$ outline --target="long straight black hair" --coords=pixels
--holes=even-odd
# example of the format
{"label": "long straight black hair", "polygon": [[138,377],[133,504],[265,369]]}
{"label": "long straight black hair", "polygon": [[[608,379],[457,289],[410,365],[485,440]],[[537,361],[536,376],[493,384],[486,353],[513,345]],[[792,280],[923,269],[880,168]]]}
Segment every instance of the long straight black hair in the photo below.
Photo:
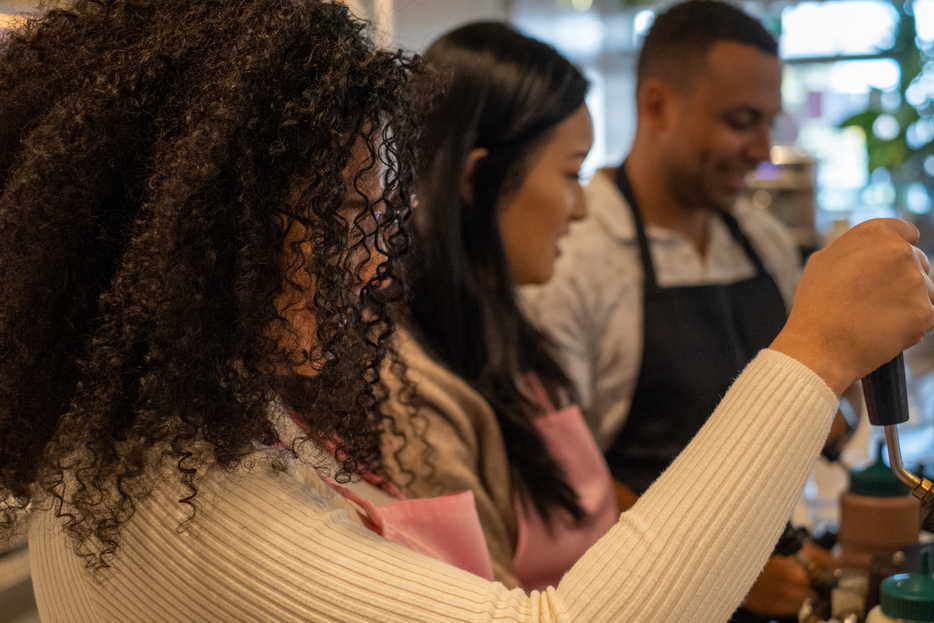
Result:
{"label": "long straight black hair", "polygon": [[[422,153],[416,184],[419,204],[414,211],[415,239],[410,259],[411,327],[424,346],[440,361],[475,388],[489,402],[499,419],[510,463],[512,486],[546,518],[559,506],[579,520],[584,516],[576,497],[533,423],[542,412],[520,388],[523,373],[534,372],[547,387],[572,392],[569,380],[547,350],[544,336],[533,328],[517,306],[515,285],[501,242],[496,213],[500,198],[520,185],[528,171],[529,155],[549,139],[555,127],[584,105],[588,83],[581,73],[552,47],[525,36],[503,23],[483,22],[462,26],[437,40],[424,55],[445,83],[426,107]],[[470,201],[462,195],[468,153],[477,148],[489,150],[474,168]]]}

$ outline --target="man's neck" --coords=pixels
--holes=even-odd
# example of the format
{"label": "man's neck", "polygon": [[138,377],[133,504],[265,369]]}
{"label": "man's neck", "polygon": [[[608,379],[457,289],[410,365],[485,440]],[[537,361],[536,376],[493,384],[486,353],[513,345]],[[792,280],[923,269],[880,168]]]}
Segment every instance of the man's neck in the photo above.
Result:
{"label": "man's neck", "polygon": [[627,174],[634,193],[638,201],[641,215],[646,225],[651,225],[680,233],[691,241],[701,256],[705,254],[708,236],[708,225],[714,213],[702,206],[686,205],[673,191],[661,173],[662,167],[654,164],[648,159],[635,157],[631,154],[625,164]]}

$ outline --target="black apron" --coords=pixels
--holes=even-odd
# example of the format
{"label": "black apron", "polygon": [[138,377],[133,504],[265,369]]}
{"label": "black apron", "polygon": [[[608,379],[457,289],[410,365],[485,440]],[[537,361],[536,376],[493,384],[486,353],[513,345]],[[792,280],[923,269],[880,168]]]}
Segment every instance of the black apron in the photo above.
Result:
{"label": "black apron", "polygon": [[617,170],[616,182],[631,207],[645,276],[644,296],[643,349],[641,367],[628,418],[605,455],[614,478],[641,495],[695,436],[746,364],[762,349],[768,347],[784,325],[787,313],[781,293],[732,214],[721,213],[722,219],[756,268],[755,277],[727,285],[716,284],[662,288],[658,285],[640,210],[623,166]]}

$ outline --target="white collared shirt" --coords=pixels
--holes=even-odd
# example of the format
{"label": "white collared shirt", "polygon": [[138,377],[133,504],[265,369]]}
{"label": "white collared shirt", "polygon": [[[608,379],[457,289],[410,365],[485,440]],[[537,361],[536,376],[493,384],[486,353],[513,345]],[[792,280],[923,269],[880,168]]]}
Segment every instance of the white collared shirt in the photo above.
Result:
{"label": "white collared shirt", "polygon": [[[560,242],[563,253],[556,265],[554,278],[545,285],[519,288],[529,318],[555,342],[558,357],[578,391],[578,398],[599,443],[605,450],[626,421],[641,364],[643,315],[643,272],[630,208],[609,173],[599,170],[586,189],[589,217],[572,225],[570,234]],[[679,233],[649,225],[646,230],[658,284],[663,287],[719,283],[728,284],[755,276],[756,268],[720,218],[710,219],[706,252],[702,257],[691,241]],[[779,288],[789,310],[800,271],[800,258],[789,233],[769,212],[739,201],[732,212]]]}

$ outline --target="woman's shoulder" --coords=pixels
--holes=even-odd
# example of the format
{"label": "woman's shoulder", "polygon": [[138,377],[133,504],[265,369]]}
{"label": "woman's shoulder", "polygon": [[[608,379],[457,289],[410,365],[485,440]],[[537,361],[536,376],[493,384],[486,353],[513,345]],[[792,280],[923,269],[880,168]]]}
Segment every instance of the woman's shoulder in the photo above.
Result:
{"label": "woman's shoulder", "polygon": [[413,408],[421,412],[431,412],[450,421],[454,425],[475,428],[479,425],[496,423],[496,418],[491,406],[476,389],[431,355],[425,347],[409,332],[401,330],[392,338],[394,360],[386,365],[385,375],[394,392],[392,402],[397,403],[405,394],[402,388],[407,387]]}
{"label": "woman's shoulder", "polygon": [[[332,570],[334,547],[370,547],[379,538],[365,527],[343,498],[326,485],[317,470],[283,449],[260,447],[230,469],[208,461],[199,463],[194,486],[198,494],[189,502],[185,501],[193,491],[172,472],[172,461],[163,461],[155,472],[163,476],[145,499],[139,500],[120,537],[120,548],[99,575],[88,573],[61,529],[61,521],[50,508],[38,512],[31,523],[30,545],[37,596],[47,611],[95,613],[96,620],[168,620],[185,611],[185,619],[210,621],[257,620],[270,613],[261,608],[274,607],[285,588],[313,575],[324,577]],[[261,610],[245,614],[242,596],[251,595],[251,604]]]}
{"label": "woman's shoulder", "polygon": [[437,470],[426,464],[425,456],[430,454],[429,463],[443,461],[447,470],[462,468],[471,473],[481,464],[508,471],[505,446],[497,418],[490,404],[471,386],[429,355],[410,333],[403,332],[393,337],[393,346],[399,357],[399,364],[390,374],[388,407],[394,422],[394,428],[383,435],[384,458],[391,467],[397,462],[407,465],[407,470],[419,474]]}
{"label": "woman's shoulder", "polygon": [[[150,495],[137,505],[137,511],[148,522],[156,518],[167,525],[175,524],[181,533],[188,531],[196,532],[234,518],[245,527],[253,521],[260,526],[279,513],[304,513],[310,521],[317,515],[349,510],[346,500],[326,484],[324,478],[337,469],[333,462],[311,460],[304,452],[295,453],[276,447],[256,445],[252,452],[231,466],[223,466],[207,456],[202,455],[196,467],[198,473],[190,486],[181,480],[176,461],[162,460],[155,469],[156,483]],[[183,502],[193,491],[197,492],[191,503]]]}

